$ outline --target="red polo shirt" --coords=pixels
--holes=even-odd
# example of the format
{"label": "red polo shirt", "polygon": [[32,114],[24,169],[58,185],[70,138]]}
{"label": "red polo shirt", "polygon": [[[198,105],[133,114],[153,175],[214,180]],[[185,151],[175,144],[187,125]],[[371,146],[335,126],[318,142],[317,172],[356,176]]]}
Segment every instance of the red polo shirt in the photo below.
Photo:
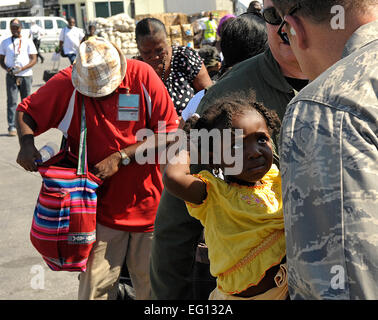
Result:
{"label": "red polo shirt", "polygon": [[[136,134],[139,129],[150,128],[154,133],[163,132],[158,126],[158,121],[163,121],[167,124],[164,132],[171,132],[176,130],[178,126],[178,118],[172,101],[164,85],[155,72],[150,66],[142,62],[134,60],[127,60],[127,71],[124,80],[114,94],[103,99],[96,99],[85,97],[77,92],[75,100],[75,106],[70,128],[68,132],[68,142],[72,152],[77,155],[78,151],[80,130],[80,108],[83,97],[86,111],[87,132],[88,166],[93,166],[115,152],[137,142]],[[106,180],[97,191],[98,197],[97,219],[99,223],[112,228],[132,232],[153,232],[153,225],[163,186],[158,164],[139,165],[134,160],[130,165],[121,167],[115,175]],[[22,101],[16,110],[26,112],[34,119],[37,125],[35,136],[41,134],[51,128],[57,128],[65,114],[74,89],[71,80],[72,67],[68,67],[60,72],[37,91]],[[126,93],[126,88],[130,88],[130,94],[140,94],[139,121],[117,121],[119,94]]]}

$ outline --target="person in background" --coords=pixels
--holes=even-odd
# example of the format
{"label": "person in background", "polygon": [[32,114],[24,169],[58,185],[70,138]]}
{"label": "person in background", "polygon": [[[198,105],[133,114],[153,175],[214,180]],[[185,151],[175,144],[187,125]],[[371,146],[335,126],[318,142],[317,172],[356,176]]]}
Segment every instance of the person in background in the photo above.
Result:
{"label": "person in background", "polygon": [[218,50],[213,46],[206,45],[201,47],[198,51],[198,53],[202,59],[210,77],[213,81],[217,75],[221,67],[221,59]]}
{"label": "person in background", "polygon": [[[224,58],[223,65],[216,75],[215,74],[213,80],[217,81],[221,79],[223,75],[238,63],[264,52],[268,48],[267,39],[268,41],[266,27],[263,19],[255,15],[249,14],[243,14],[238,17],[227,20],[227,27],[222,31],[221,45],[221,49],[224,54]],[[184,122],[188,119],[195,113],[200,101],[205,94],[204,90],[197,94],[188,104],[182,113],[182,117],[180,127],[184,127]],[[215,47],[206,46],[210,49]],[[202,47],[200,50],[200,55],[201,53]]]}
{"label": "person in background", "polygon": [[59,38],[59,51],[63,56],[68,58],[72,65],[76,57],[77,51],[81,42],[85,35],[82,29],[75,26],[76,23],[74,17],[67,18],[68,26],[62,29]]}
{"label": "person in background", "polygon": [[283,198],[287,247],[287,260],[289,279],[289,291],[291,299],[378,300],[378,245],[376,238],[378,231],[378,187],[378,38],[378,6],[376,0],[272,0],[283,19],[277,31],[283,42],[289,43],[303,71],[311,81],[289,104],[282,124],[280,154]]}
{"label": "person in background", "polygon": [[221,37],[222,31],[225,25],[225,22],[229,20],[230,19],[236,18],[236,16],[232,14],[228,14],[224,16],[220,19],[217,29],[217,33],[218,37]]}
{"label": "person in background", "polygon": [[[61,71],[37,91],[26,99],[18,106],[17,114],[20,149],[17,159],[18,164],[28,171],[37,171],[35,160],[41,157],[34,144],[34,137],[58,126],[65,114],[71,97],[75,99],[74,110],[67,140],[70,150],[77,156],[80,132],[81,107],[84,103],[87,128],[88,169],[104,182],[96,191],[98,198],[96,216],[96,240],[88,260],[86,272],[80,273],[79,300],[96,299],[116,299],[121,267],[126,260],[137,299],[150,299],[149,259],[155,215],[163,187],[159,165],[150,163],[138,164],[138,153],[154,151],[159,147],[158,137],[176,131],[178,124],[178,118],[168,92],[152,68],[146,64],[135,60],[127,60],[119,48],[102,38],[95,38],[84,42],[79,47],[78,56],[73,65]],[[143,140],[137,137],[139,131],[149,129],[155,134]],[[135,108],[133,112],[122,112],[122,106],[128,106],[131,100]],[[163,128],[161,122],[166,123]]]}
{"label": "person in background", "polygon": [[153,18],[145,18],[137,23],[135,32],[137,45],[140,55],[138,59],[147,63],[154,69],[165,85],[174,103],[178,115],[180,116],[182,111],[193,96],[197,92],[212,85],[212,82],[201,58],[196,51],[188,47],[183,47],[169,46],[167,42],[167,33],[164,25],[160,20]]}
{"label": "person in background", "polygon": [[44,61],[44,57],[41,54],[39,49],[40,47],[41,39],[44,34],[44,32],[42,28],[33,20],[31,20],[31,22],[29,38],[31,38],[36,48],[37,52],[37,57],[39,57],[41,61],[41,65]]}
{"label": "person in background", "polygon": [[8,131],[8,136],[16,136],[17,134],[15,120],[16,109],[17,107],[18,95],[20,92],[21,100],[25,98],[31,94],[33,75],[32,67],[37,63],[37,51],[32,41],[29,37],[25,38],[21,36],[21,29],[22,29],[20,21],[17,18],[10,21],[10,27],[12,36],[3,40],[0,46],[0,65],[6,72],[7,111]]}
{"label": "person in background", "polygon": [[261,17],[262,15],[262,6],[260,2],[261,1],[251,1],[247,9],[246,13],[249,13],[254,14]]}
{"label": "person in background", "polygon": [[251,14],[243,14],[238,17],[228,21],[225,29],[223,29],[222,33],[220,46],[224,59],[220,75],[222,75],[233,66],[240,62],[248,59],[264,52],[268,47],[267,40],[268,42],[268,37],[264,21],[261,17]]}
{"label": "person in background", "polygon": [[88,28],[88,32],[85,35],[82,41],[90,40],[92,38],[96,37],[95,32],[96,34],[96,26],[93,24],[89,24]]}
{"label": "person in background", "polygon": [[224,59],[223,54],[220,47],[220,44],[223,30],[224,30],[229,22],[230,22],[237,17],[236,16],[231,14],[230,14],[223,16],[220,21],[217,28],[217,38],[216,45],[215,45],[219,53],[222,64]]}
{"label": "person in background", "polygon": [[208,45],[215,46],[217,33],[217,23],[214,18],[214,16],[212,12],[210,12],[209,15],[209,19],[205,21],[204,20],[203,38],[202,45]]}

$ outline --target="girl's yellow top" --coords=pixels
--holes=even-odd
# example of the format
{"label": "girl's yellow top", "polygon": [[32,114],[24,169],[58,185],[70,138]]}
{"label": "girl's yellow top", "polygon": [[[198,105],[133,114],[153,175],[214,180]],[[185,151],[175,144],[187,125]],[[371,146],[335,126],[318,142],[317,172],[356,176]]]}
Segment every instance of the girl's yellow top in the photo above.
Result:
{"label": "girl's yellow top", "polygon": [[239,185],[234,183],[230,184],[214,176],[209,171],[203,171],[195,175],[204,181],[207,185],[207,197],[201,205],[186,203],[190,215],[199,220],[205,228],[205,240],[208,247],[211,274],[217,278],[217,285],[219,289],[228,294],[234,294],[242,292],[251,286],[257,285],[271,267],[280,263],[286,253],[285,244],[281,189],[281,180],[278,168],[274,165],[262,180],[263,185],[251,187]]}

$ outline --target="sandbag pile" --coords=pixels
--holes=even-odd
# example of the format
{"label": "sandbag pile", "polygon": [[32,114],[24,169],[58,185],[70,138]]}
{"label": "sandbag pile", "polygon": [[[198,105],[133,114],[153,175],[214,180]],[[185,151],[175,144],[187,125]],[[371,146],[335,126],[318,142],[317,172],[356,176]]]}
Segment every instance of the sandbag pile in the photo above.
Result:
{"label": "sandbag pile", "polygon": [[138,51],[137,46],[135,39],[135,29],[136,25],[135,20],[130,18],[127,14],[123,13],[107,18],[97,18],[90,22],[96,26],[96,31],[97,35],[106,39],[116,44],[122,51],[126,55],[133,56],[137,55]]}

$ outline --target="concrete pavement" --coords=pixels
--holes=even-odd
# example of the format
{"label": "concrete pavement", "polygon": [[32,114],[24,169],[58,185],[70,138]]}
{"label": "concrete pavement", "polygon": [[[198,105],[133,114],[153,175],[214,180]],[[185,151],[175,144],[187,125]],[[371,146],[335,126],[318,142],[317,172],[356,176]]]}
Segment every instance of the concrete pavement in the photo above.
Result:
{"label": "concrete pavement", "polygon": [[[0,189],[0,300],[22,300],[26,299],[45,300],[72,300],[77,299],[78,279],[78,273],[60,272],[54,272],[49,269],[31,243],[29,239],[29,235],[33,212],[37,197],[41,184],[41,176],[37,173],[28,173],[16,163],[19,146],[17,137],[7,137],[5,70],[1,69],[0,76]],[[37,63],[33,69],[33,92],[45,83],[42,79],[44,69],[52,69],[51,53],[44,53],[45,60],[43,64]],[[58,130],[51,130],[36,138],[36,146],[39,148],[50,141],[60,144],[61,134]],[[60,69],[70,66],[67,58],[61,58]]]}

